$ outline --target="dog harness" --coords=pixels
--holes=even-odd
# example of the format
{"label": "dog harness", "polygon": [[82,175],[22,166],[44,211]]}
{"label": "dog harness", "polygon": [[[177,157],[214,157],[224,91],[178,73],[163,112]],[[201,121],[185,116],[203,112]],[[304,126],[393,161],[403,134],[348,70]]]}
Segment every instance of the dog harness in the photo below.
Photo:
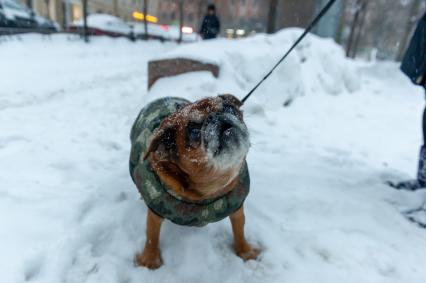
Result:
{"label": "dog harness", "polygon": [[250,182],[248,169],[246,163],[243,165],[239,175],[239,181],[235,188],[223,195],[218,197],[201,201],[192,201],[184,199],[179,196],[172,190],[163,184],[151,167],[149,160],[143,160],[144,155],[147,150],[152,135],[164,119],[176,111],[191,102],[180,98],[167,97],[154,101],[143,108],[135,121],[130,135],[132,146],[130,158],[130,174],[142,197],[149,208],[158,215],[180,225],[201,227],[211,223],[219,221],[229,216],[239,209],[243,204],[249,192]]}

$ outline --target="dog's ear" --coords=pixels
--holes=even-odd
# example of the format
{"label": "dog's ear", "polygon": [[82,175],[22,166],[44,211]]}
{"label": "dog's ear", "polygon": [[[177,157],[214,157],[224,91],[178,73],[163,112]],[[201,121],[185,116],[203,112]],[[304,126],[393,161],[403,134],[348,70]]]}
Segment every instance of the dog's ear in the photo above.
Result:
{"label": "dog's ear", "polygon": [[222,94],[224,95],[219,95],[219,96],[223,101],[226,104],[231,104],[235,106],[236,108],[240,108],[243,104],[239,99],[234,96],[230,94]]}
{"label": "dog's ear", "polygon": [[176,133],[175,129],[171,127],[168,127],[164,129],[159,129],[155,132],[146,152],[144,156],[144,160],[148,159],[149,154],[153,152],[160,152],[160,157],[164,158],[170,156],[171,153],[176,151]]}

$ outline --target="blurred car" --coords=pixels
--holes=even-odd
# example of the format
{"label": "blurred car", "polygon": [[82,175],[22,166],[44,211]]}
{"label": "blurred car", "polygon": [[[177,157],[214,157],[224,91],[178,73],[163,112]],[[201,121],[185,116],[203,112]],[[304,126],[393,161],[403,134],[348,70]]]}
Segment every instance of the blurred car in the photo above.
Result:
{"label": "blurred car", "polygon": [[[147,24],[148,28],[148,32],[149,38],[154,39],[164,40],[168,40],[167,27],[167,26],[160,25],[152,23]],[[132,28],[133,33],[136,38],[143,38],[145,34],[145,28],[144,23],[138,22],[130,22],[129,24]]]}
{"label": "blurred car", "polygon": [[8,27],[29,28],[33,28],[37,27],[37,22],[35,19],[35,13],[20,3],[12,0],[0,0],[0,22],[3,27]]}
{"label": "blurred car", "polygon": [[[196,41],[201,40],[201,38],[199,34],[193,31],[193,28],[184,26],[183,28],[182,26],[182,41],[185,42],[192,42]],[[169,36],[172,40],[178,40],[180,35],[180,33],[179,26],[170,25],[168,30]]]}
{"label": "blurred car", "polygon": [[46,18],[42,17],[38,15],[35,15],[34,18],[36,21],[39,28],[51,31],[59,31],[61,30],[60,25],[56,22]]}
{"label": "blurred car", "polygon": [[[170,25],[160,25],[152,23],[148,23],[148,32],[149,38],[156,39],[172,41],[177,41],[180,35],[178,26]],[[183,35],[183,42],[191,42],[199,40],[200,36],[194,32],[192,28],[188,27],[182,27]],[[140,22],[132,22],[129,24],[133,27],[133,31],[137,39],[138,38],[142,38],[145,34],[144,23]]]}
{"label": "blurred car", "polygon": [[[132,30],[130,26],[119,18],[111,15],[105,14],[92,14],[87,16],[87,24],[90,35],[106,35],[114,37],[124,36],[129,37],[132,35]],[[82,19],[74,22],[67,28],[72,32],[82,32],[84,23]]]}
{"label": "blurred car", "polygon": [[7,26],[7,19],[5,15],[4,14],[3,9],[1,3],[0,4],[0,27],[4,27]]}
{"label": "blurred car", "polygon": [[27,28],[38,28],[49,31],[59,31],[60,27],[58,23],[38,15],[36,13],[20,3],[13,0],[0,0],[0,27]]}

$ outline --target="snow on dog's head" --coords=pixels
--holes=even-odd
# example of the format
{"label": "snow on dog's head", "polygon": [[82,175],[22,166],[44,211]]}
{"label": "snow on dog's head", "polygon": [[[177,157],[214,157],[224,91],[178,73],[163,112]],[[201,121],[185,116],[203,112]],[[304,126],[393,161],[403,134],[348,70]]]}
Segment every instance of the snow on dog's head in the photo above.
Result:
{"label": "snow on dog's head", "polygon": [[216,189],[221,189],[227,186],[236,179],[244,162],[249,149],[249,137],[248,130],[243,120],[243,115],[240,109],[242,103],[232,95],[220,95],[220,96],[207,98],[185,105],[164,120],[154,135],[146,153],[145,157],[152,155],[153,164],[161,164],[162,172],[168,168],[173,168],[173,174],[185,177],[185,187],[193,185],[202,194],[209,194]]}

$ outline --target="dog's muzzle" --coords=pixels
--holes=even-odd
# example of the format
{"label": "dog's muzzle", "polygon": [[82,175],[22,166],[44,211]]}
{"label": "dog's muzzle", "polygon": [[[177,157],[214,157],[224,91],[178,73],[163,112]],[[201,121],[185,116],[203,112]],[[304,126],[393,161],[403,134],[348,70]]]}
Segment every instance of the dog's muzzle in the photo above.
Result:
{"label": "dog's muzzle", "polygon": [[209,152],[215,157],[225,154],[231,154],[235,152],[245,151],[245,155],[248,150],[248,131],[246,125],[234,115],[227,113],[212,113],[206,120],[203,131],[204,135],[203,139],[205,148]]}

